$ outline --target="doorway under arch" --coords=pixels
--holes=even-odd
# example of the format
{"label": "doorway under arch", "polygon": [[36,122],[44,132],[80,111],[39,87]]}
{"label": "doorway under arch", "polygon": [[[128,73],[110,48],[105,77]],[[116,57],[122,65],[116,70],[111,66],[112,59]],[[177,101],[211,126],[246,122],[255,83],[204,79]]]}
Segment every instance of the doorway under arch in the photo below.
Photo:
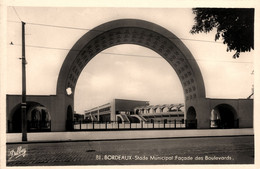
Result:
{"label": "doorway under arch", "polygon": [[[35,102],[26,102],[27,104],[26,112],[27,118],[27,131],[30,132],[36,132],[51,131],[51,116],[49,111],[46,107],[39,103]],[[12,119],[13,120],[9,121],[8,130],[10,132],[20,133],[22,128],[22,125],[21,120],[22,122],[21,113],[21,104],[17,104],[19,105],[15,106],[12,112]]]}
{"label": "doorway under arch", "polygon": [[67,109],[67,113],[66,128],[67,131],[72,131],[74,127],[73,126],[73,110],[71,105],[68,105]]}
{"label": "doorway under arch", "polygon": [[238,120],[236,111],[231,105],[227,104],[219,104],[212,109],[211,114],[211,128],[238,128],[239,126],[239,122]]}
{"label": "doorway under arch", "polygon": [[187,115],[187,120],[196,120],[196,111],[194,107],[192,106],[188,108]]}
{"label": "doorway under arch", "polygon": [[197,124],[196,111],[194,107],[192,106],[190,107],[189,107],[187,111],[186,120],[185,119],[186,123],[186,128],[197,128]]}

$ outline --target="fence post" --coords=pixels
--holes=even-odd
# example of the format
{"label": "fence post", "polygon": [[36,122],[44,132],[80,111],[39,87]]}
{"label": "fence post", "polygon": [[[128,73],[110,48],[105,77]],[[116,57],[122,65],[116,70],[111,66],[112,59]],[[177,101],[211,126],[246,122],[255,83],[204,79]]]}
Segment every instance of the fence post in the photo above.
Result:
{"label": "fence post", "polygon": [[107,131],[107,120],[105,123],[105,128]]}
{"label": "fence post", "polygon": [[82,121],[80,119],[80,131],[82,129],[81,126]]}
{"label": "fence post", "polygon": [[141,121],[141,129],[143,129],[143,121]]}
{"label": "fence post", "polygon": [[119,128],[119,122],[117,122],[118,126],[118,130]]}
{"label": "fence post", "polygon": [[92,123],[93,127],[92,125],[94,131],[94,120]]}
{"label": "fence post", "polygon": [[8,132],[10,132],[10,120],[8,120]]}
{"label": "fence post", "polygon": [[131,128],[131,121],[130,123],[130,130]]}
{"label": "fence post", "polygon": [[177,122],[175,118],[174,122],[175,128],[175,130],[177,126]]}
{"label": "fence post", "polygon": [[39,122],[39,128],[41,131],[42,125],[41,121],[37,121]]}

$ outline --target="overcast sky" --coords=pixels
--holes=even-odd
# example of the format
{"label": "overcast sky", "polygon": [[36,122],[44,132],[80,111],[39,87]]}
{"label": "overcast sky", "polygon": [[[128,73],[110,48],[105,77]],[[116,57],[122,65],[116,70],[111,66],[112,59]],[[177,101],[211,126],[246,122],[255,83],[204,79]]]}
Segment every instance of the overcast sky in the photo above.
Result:
{"label": "overcast sky", "polygon": [[[70,27],[91,29],[103,23],[113,20],[127,18],[141,19],[155,23],[167,29],[181,39],[194,56],[202,72],[206,89],[206,96],[209,98],[245,98],[250,95],[254,77],[252,76],[254,51],[247,53],[242,53],[239,59],[232,59],[233,52],[226,52],[226,46],[221,43],[214,41],[214,33],[207,34],[191,35],[189,32],[192,26],[194,16],[191,9],[171,9],[125,8],[62,8],[8,7],[7,40],[8,43],[13,42],[14,45],[8,45],[7,94],[21,94],[21,62],[18,57],[21,57],[21,28],[20,19],[26,23],[26,36],[27,80],[27,94],[36,95],[52,95],[56,94],[56,87],[58,75],[62,64],[70,48],[75,44],[77,40],[87,32],[86,30],[58,28],[47,26],[34,25],[35,23]],[[83,113],[84,110],[109,102],[114,98],[142,100],[150,101],[151,104],[184,103],[184,96],[180,81],[172,67],[160,56],[149,49],[135,45],[120,45],[108,49],[102,52],[92,59],[82,72],[77,83],[75,94],[75,110],[79,113]],[[41,48],[43,47],[61,48],[64,50]],[[152,57],[138,57],[135,55],[146,56]]]}

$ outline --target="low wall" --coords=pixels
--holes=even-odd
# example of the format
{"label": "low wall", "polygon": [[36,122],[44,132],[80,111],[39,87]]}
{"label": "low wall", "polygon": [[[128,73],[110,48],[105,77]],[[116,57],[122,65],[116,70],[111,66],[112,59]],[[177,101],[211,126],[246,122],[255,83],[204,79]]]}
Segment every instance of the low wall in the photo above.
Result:
{"label": "low wall", "polygon": [[[169,138],[192,137],[200,137],[223,136],[227,136],[250,135],[254,135],[254,132],[252,128],[246,128],[244,129],[216,129],[186,130],[188,129],[182,130],[138,130],[114,131],[91,131],[69,132],[56,132],[34,133],[28,133],[27,136],[29,142],[38,142],[59,141],[69,141],[92,140],[109,140],[132,139],[139,139],[162,138]],[[6,138],[7,143],[21,142],[22,134],[20,133],[7,133]]]}

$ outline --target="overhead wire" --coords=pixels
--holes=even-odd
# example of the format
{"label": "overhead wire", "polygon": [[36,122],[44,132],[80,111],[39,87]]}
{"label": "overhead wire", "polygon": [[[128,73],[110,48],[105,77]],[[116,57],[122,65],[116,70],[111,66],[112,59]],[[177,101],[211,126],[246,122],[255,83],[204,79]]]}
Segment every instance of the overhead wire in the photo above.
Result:
{"label": "overhead wire", "polygon": [[[125,56],[140,57],[152,58],[159,59],[163,59],[163,57],[152,56],[142,55],[125,54],[119,53],[102,52],[100,52],[100,54],[113,55]],[[54,50],[59,50],[74,51],[78,51],[78,52],[82,50],[74,50],[66,48],[60,48],[50,47],[40,46],[30,45],[26,45],[26,47],[37,48],[47,49]],[[186,60],[197,61],[214,62],[222,62],[239,63],[246,63],[251,64],[254,62],[247,62],[243,61],[237,62],[232,61],[216,60],[212,61],[214,60],[197,59],[188,59]],[[21,44],[13,44],[11,45],[17,46],[21,46]]]}
{"label": "overhead wire", "polygon": [[[26,22],[27,25],[35,25],[42,26],[51,27],[65,29],[81,30],[88,31],[104,32],[106,31],[100,30],[95,29],[95,30],[88,28],[73,27],[67,26],[61,26],[57,25],[45,24],[40,23]],[[212,43],[218,43],[222,44],[222,42],[211,41],[205,40],[196,39],[182,38],[178,38],[168,37],[166,38],[173,39],[177,39],[189,41],[207,42]],[[7,21],[10,22],[17,22],[15,21]]]}
{"label": "overhead wire", "polygon": [[27,24],[33,25],[44,26],[49,27],[62,28],[67,29],[82,30],[86,30],[90,31],[92,29],[84,28],[72,27],[66,26],[52,25],[47,24],[35,23],[27,22]]}
{"label": "overhead wire", "polygon": [[[64,29],[85,30],[83,31],[92,31],[105,32],[101,30],[94,30],[87,28],[72,27],[68,26],[62,26],[56,25],[44,24],[38,23],[26,22],[27,25],[36,25],[41,26],[52,27]],[[154,58],[161,58],[163,57],[151,56],[142,55],[124,54],[117,53],[99,52],[102,54],[118,55],[125,56],[141,57]],[[44,46],[30,45],[26,45],[27,47],[38,48],[46,49],[59,50],[76,51],[81,51],[79,50],[75,50],[63,48],[49,47]],[[199,59],[187,59],[189,60],[200,61],[217,62],[224,62],[241,63],[253,63],[251,62],[242,62],[224,61],[220,61],[214,60],[214,61]],[[222,43],[220,42],[210,41],[195,39],[180,38],[176,38],[174,39],[178,39],[192,41],[206,42],[213,43]],[[22,21],[21,20],[17,12],[14,7],[12,8],[15,10],[16,14],[20,21]],[[7,21],[10,22],[15,22],[19,23],[16,21]],[[174,38],[169,37],[167,38],[172,39]],[[11,44],[14,45],[18,45],[16,44]],[[20,46],[19,44],[18,46]]]}
{"label": "overhead wire", "polygon": [[20,22],[22,22],[22,21],[19,15],[14,6],[12,6],[12,7],[15,12],[17,17],[19,18]]}

